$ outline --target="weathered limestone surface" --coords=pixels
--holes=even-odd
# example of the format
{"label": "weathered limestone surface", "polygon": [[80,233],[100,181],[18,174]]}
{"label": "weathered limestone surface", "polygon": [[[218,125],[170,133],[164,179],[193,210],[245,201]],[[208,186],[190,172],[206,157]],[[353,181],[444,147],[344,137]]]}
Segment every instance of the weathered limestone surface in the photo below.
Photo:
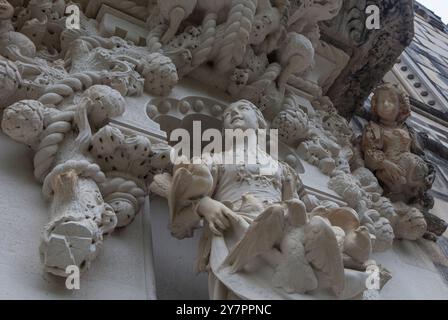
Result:
{"label": "weathered limestone surface", "polygon": [[[403,129],[394,131],[406,138],[406,148],[392,154],[384,148],[397,140],[357,138],[345,117],[365,98],[411,37],[412,19],[411,1],[381,2],[386,29],[371,33],[361,26],[362,15],[353,23],[350,18],[370,2],[259,0],[118,2],[114,0],[82,2],[81,30],[65,29],[64,0],[22,3],[3,1],[0,17],[0,86],[1,128],[8,137],[31,148],[27,151],[1,136],[6,148],[16,152],[2,154],[6,185],[0,189],[6,224],[1,225],[5,239],[0,246],[6,257],[4,286],[13,297],[68,297],[62,288],[67,266],[76,266],[83,272],[82,289],[69,297],[141,299],[168,298],[205,298],[206,289],[211,299],[357,299],[394,298],[408,288],[410,297],[443,297],[447,287],[438,281],[433,262],[445,266],[446,260],[421,239],[428,227],[421,210],[432,207],[426,193],[433,181],[428,163],[425,167],[411,151],[409,132]],[[193,121],[201,121],[202,131],[214,128],[215,141],[229,137],[235,129],[261,134],[269,128],[269,153],[261,143],[248,147],[244,140],[237,142],[237,148],[257,156],[255,164],[238,157],[237,163],[220,164],[217,157],[232,152],[227,145],[202,154],[200,163],[176,163],[170,134],[180,127],[192,136],[197,130]],[[387,115],[404,104],[395,96],[377,103]],[[392,185],[378,169],[384,169],[400,182],[400,197],[391,196]],[[377,167],[383,151],[392,156],[386,169]],[[367,281],[373,271],[379,287],[371,288]],[[406,168],[416,169],[408,180],[403,177]],[[332,41],[332,32],[342,31],[339,41]],[[189,145],[182,155],[191,161]],[[426,296],[430,284],[438,288]],[[30,182],[33,169],[36,182]],[[42,33],[32,33],[37,26]]]}
{"label": "weathered limestone surface", "polygon": [[0,299],[141,299],[154,299],[156,296],[153,270],[149,267],[152,262],[151,233],[148,213],[141,214],[130,228],[116,233],[108,239],[94,266],[81,280],[81,290],[70,291],[65,288],[65,279],[43,273],[39,255],[39,241],[42,231],[41,227],[48,221],[48,210],[47,203],[43,200],[39,185],[34,181],[32,173],[32,156],[29,149],[10,140],[4,134],[0,134],[0,173],[1,177],[0,198],[0,210],[3,222],[0,226],[0,251],[2,255],[0,266]]}

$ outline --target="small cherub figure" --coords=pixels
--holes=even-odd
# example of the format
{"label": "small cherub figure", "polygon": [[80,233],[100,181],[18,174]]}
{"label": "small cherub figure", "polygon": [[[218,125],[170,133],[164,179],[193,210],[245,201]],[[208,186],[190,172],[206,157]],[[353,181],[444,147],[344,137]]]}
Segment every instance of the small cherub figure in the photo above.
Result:
{"label": "small cherub figure", "polygon": [[431,166],[422,158],[412,152],[414,146],[416,142],[405,123],[406,119],[410,116],[410,104],[407,96],[396,87],[390,84],[386,84],[377,88],[372,99],[372,110],[375,120],[369,123],[364,129],[362,145],[366,167],[373,171],[385,189],[386,193],[395,201],[411,201],[421,199],[431,187],[435,177]]}

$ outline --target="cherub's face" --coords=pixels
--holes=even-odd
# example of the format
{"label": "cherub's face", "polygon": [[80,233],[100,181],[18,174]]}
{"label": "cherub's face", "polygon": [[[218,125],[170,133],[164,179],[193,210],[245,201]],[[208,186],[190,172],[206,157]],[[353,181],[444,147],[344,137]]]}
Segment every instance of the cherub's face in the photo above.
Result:
{"label": "cherub's face", "polygon": [[0,20],[4,20],[11,19],[14,13],[14,9],[10,3],[8,1],[4,0],[0,0]]}
{"label": "cherub's face", "polygon": [[255,130],[259,128],[258,117],[256,112],[251,106],[244,102],[236,102],[226,109],[223,115],[224,119],[224,124],[223,122],[224,129],[240,129],[244,130],[251,129],[255,129]]}
{"label": "cherub's face", "polygon": [[400,110],[400,103],[399,98],[397,94],[388,90],[382,90],[376,93],[376,111],[379,118],[383,120],[394,121],[396,120],[399,114]]}

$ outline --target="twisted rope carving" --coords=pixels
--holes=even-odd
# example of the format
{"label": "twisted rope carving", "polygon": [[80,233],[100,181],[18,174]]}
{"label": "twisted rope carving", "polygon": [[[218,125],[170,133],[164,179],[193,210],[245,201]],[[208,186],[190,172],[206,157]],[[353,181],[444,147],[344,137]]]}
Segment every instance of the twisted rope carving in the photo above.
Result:
{"label": "twisted rope carving", "polygon": [[193,58],[192,66],[194,67],[198,66],[202,64],[206,61],[213,49],[215,44],[216,34],[216,27],[217,17],[218,17],[216,13],[208,13],[203,21],[202,32],[200,39],[200,44],[194,53]]}
{"label": "twisted rope carving", "polygon": [[145,190],[141,187],[131,178],[127,179],[125,174],[114,172],[108,174],[110,175],[104,183],[99,186],[106,202],[113,208],[117,218],[117,227],[124,227],[128,225],[132,222],[142,206],[144,202],[144,198],[146,194]]}
{"label": "twisted rope carving", "polygon": [[131,195],[135,200],[135,204],[142,205],[144,201],[144,198],[146,193],[144,189],[140,187],[132,180],[117,176],[108,176],[106,181],[100,185],[100,189],[105,198],[108,199],[116,193],[119,193]]}
{"label": "twisted rope carving", "polygon": [[160,40],[162,36],[166,31],[168,27],[166,24],[162,23],[160,24],[159,24],[150,31],[148,35],[146,40],[148,49],[152,52],[156,52],[160,50],[162,48],[162,44]]}
{"label": "twisted rope carving", "polygon": [[43,182],[44,177],[48,174],[50,170],[59,149],[59,145],[64,139],[66,134],[72,130],[72,121],[74,116],[74,112],[64,112],[52,116],[51,121],[47,128],[43,131],[41,141],[37,149],[34,159],[34,173],[35,177],[39,182]]}
{"label": "twisted rope carving", "polygon": [[244,55],[248,43],[257,6],[257,0],[233,0],[232,6],[226,26],[225,36],[221,43],[216,65],[217,71],[224,72],[243,63]]}

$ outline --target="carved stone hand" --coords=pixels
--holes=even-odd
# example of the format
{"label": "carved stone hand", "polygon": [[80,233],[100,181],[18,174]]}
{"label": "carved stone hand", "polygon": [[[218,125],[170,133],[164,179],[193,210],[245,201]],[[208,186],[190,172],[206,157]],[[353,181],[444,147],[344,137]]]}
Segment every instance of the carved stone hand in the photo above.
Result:
{"label": "carved stone hand", "polygon": [[197,211],[199,215],[205,219],[208,222],[210,230],[217,236],[222,236],[222,232],[226,230],[230,227],[230,223],[231,219],[237,219],[235,213],[223,204],[219,202],[208,197],[202,199],[199,203]]}

